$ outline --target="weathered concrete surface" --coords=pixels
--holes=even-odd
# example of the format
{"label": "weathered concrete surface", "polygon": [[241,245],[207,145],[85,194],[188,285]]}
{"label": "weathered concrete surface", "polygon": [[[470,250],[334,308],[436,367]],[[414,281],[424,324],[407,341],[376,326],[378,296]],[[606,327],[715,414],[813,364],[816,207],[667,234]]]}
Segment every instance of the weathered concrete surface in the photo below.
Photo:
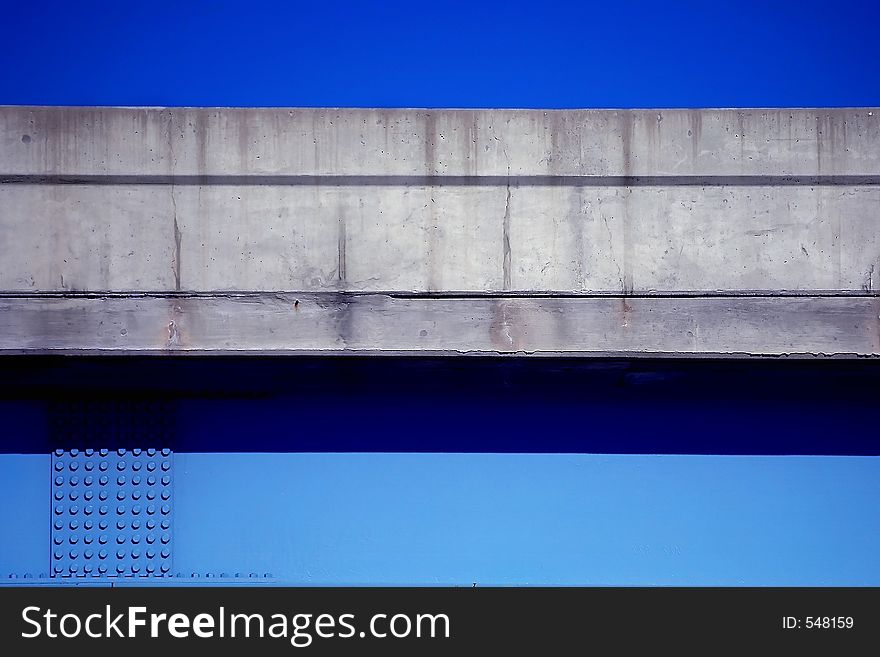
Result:
{"label": "weathered concrete surface", "polygon": [[776,291],[872,291],[880,278],[880,113],[870,109],[814,110],[496,111],[21,108],[0,109],[0,291],[198,291],[233,290],[619,293]]}
{"label": "weathered concrete surface", "polygon": [[277,293],[216,296],[125,296],[0,298],[0,353],[94,353],[183,354],[187,353],[254,354],[474,354],[628,356],[827,356],[848,357],[880,353],[880,300],[876,297],[693,297],[679,298],[541,297],[403,298],[380,294],[285,294]]}
{"label": "weathered concrete surface", "polygon": [[75,108],[0,107],[0,352],[11,353],[48,351],[346,353],[554,353],[661,355],[880,355],[877,298],[880,271],[880,109],[583,111]]}

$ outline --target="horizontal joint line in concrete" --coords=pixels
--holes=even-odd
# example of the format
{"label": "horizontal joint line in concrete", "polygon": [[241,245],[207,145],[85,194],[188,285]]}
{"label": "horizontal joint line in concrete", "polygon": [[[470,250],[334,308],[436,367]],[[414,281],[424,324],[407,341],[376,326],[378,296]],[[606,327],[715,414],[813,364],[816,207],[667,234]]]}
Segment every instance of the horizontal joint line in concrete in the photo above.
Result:
{"label": "horizontal joint line in concrete", "polygon": [[395,299],[431,300],[480,299],[657,299],[725,299],[751,298],[760,299],[787,298],[849,298],[880,297],[880,290],[773,290],[659,291],[623,293],[619,291],[571,292],[539,291],[497,291],[493,292],[469,291],[438,291],[350,290],[269,290],[143,291],[139,290],[121,291],[98,290],[82,291],[42,291],[36,292],[0,291],[0,299],[138,299],[210,299],[214,298],[235,299],[285,297],[293,299],[297,297],[332,298],[361,297],[385,297]]}
{"label": "horizontal joint line in concrete", "polygon": [[528,187],[692,187],[790,186],[880,186],[880,175],[677,175],[622,176],[608,175],[358,175],[298,175],[230,174],[193,175],[179,174],[159,175],[77,174],[0,174],[0,184],[38,185],[42,184],[63,185],[178,185],[201,186],[317,186],[338,187],[379,186],[461,186],[486,187],[510,185]]}

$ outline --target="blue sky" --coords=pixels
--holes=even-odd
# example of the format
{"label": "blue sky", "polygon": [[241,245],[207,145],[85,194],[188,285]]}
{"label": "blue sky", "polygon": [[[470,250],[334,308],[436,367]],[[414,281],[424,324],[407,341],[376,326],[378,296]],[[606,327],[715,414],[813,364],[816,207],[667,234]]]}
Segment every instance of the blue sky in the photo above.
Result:
{"label": "blue sky", "polygon": [[753,1],[729,2],[521,2],[517,1],[359,2],[174,1],[126,2],[3,2],[0,25],[0,104],[461,107],[547,107],[855,106],[880,104],[880,54],[875,33],[880,20],[880,2]]}

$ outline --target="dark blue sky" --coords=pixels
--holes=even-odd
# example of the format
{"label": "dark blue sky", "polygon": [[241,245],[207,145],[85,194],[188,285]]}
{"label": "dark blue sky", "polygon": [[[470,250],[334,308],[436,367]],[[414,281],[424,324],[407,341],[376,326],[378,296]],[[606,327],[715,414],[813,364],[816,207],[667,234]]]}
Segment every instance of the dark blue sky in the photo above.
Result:
{"label": "dark blue sky", "polygon": [[729,2],[527,2],[509,1],[399,2],[241,2],[168,0],[93,2],[3,2],[0,20],[0,104],[22,104],[493,107],[849,106],[880,104],[880,2],[753,1]]}

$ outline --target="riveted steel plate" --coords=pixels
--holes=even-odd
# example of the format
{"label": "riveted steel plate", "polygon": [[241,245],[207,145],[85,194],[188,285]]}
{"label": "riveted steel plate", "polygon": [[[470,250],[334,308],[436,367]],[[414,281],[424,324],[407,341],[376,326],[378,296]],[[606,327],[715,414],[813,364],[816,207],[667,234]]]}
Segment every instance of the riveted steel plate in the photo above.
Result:
{"label": "riveted steel plate", "polygon": [[172,566],[173,490],[173,454],[169,448],[129,449],[55,449],[52,458],[52,539],[51,572],[53,577],[83,578],[100,577],[171,577]]}

